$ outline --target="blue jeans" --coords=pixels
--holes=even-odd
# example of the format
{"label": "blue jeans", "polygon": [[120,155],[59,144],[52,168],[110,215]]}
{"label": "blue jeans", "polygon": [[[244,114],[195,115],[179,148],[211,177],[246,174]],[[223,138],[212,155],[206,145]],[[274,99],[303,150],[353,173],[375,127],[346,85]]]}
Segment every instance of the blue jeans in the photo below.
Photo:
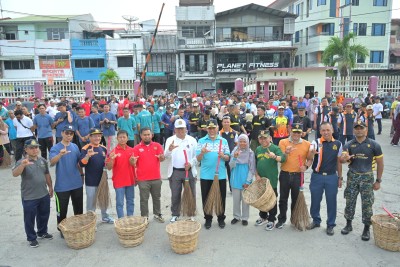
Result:
{"label": "blue jeans", "polygon": [[[27,241],[32,241],[37,239],[37,234],[40,235],[46,234],[48,230],[48,223],[50,212],[50,197],[47,193],[47,195],[39,199],[29,200],[22,200],[24,216],[24,222],[25,230],[27,237]],[[37,232],[36,234],[35,227],[35,219],[37,226]]]}
{"label": "blue jeans", "polygon": [[[96,200],[98,186],[87,186],[86,184],[86,210],[96,212]],[[110,216],[107,214],[107,210],[101,210],[102,219],[108,218]]]}
{"label": "blue jeans", "polygon": [[124,205],[124,197],[126,200],[126,206],[127,216],[132,216],[134,213],[134,186],[132,185],[133,186],[128,186],[119,188],[115,188],[116,196],[116,209],[118,218],[120,218],[124,217],[124,209],[123,211]]}
{"label": "blue jeans", "polygon": [[336,226],[337,203],[338,183],[338,177],[336,174],[330,175],[324,175],[320,174],[312,173],[311,178],[310,187],[309,185],[311,196],[311,202],[310,213],[314,223],[319,224],[321,223],[320,210],[320,206],[323,195],[325,190],[326,203],[327,207],[327,226]]}

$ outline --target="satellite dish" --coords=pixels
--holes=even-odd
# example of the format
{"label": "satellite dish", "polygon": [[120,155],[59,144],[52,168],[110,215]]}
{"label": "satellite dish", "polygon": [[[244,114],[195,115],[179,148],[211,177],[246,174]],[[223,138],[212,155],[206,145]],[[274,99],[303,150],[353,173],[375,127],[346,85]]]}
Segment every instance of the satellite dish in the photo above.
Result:
{"label": "satellite dish", "polygon": [[79,24],[84,30],[88,32],[92,32],[97,28],[94,24],[86,23],[79,23]]}
{"label": "satellite dish", "polygon": [[128,26],[128,32],[132,31],[132,24],[133,22],[138,20],[139,18],[135,16],[129,15],[123,15],[122,18],[127,21],[128,21],[127,28]]}

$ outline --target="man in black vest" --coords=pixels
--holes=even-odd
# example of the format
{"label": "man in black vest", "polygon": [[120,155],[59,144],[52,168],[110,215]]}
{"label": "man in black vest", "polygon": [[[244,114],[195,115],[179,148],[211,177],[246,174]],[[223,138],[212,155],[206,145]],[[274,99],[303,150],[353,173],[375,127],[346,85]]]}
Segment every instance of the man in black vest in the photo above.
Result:
{"label": "man in black vest", "polygon": [[260,147],[260,144],[258,140],[258,135],[261,130],[268,130],[271,125],[271,121],[266,117],[265,116],[265,107],[260,105],[257,108],[257,115],[253,117],[252,122],[251,140],[250,145],[250,147],[254,152],[259,145]]}

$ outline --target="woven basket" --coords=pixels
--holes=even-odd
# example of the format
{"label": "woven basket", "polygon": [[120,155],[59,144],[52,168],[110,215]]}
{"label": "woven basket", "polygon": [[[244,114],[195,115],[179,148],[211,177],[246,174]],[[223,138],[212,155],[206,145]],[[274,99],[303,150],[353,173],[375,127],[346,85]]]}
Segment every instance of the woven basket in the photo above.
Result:
{"label": "woven basket", "polygon": [[114,224],[116,232],[119,238],[120,243],[124,247],[134,247],[140,245],[144,240],[144,233],[148,225],[148,221],[144,217],[138,216],[128,216],[115,220]]}
{"label": "woven basket", "polygon": [[198,241],[198,237],[201,227],[201,223],[194,221],[189,220],[185,221],[178,221],[174,223],[168,224],[166,227],[166,231],[168,234],[171,247],[174,252],[178,254],[187,254],[192,252],[196,249]]}
{"label": "woven basket", "polygon": [[394,251],[399,252],[400,250],[400,218],[399,214],[392,214],[399,219],[397,220],[392,218],[385,214],[386,215],[380,214],[382,215],[375,215],[371,218],[375,243],[380,248],[390,251]]}
{"label": "woven basket", "polygon": [[73,249],[80,249],[88,247],[94,243],[95,239],[96,217],[96,213],[89,211],[87,214],[77,215],[65,219],[57,226],[61,231],[68,246]]}
{"label": "woven basket", "polygon": [[271,210],[275,206],[277,199],[274,191],[270,183],[269,179],[263,177],[262,179],[256,180],[251,184],[249,185],[247,189],[244,189],[242,193],[244,201],[248,204],[262,211],[267,212]]}

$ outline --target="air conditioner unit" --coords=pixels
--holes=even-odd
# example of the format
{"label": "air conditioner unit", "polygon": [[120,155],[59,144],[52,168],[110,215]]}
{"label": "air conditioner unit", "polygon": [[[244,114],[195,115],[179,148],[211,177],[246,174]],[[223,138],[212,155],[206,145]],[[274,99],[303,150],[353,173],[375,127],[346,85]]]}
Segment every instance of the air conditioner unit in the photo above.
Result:
{"label": "air conditioner unit", "polygon": [[395,64],[389,64],[389,69],[394,69],[395,65],[394,67]]}

